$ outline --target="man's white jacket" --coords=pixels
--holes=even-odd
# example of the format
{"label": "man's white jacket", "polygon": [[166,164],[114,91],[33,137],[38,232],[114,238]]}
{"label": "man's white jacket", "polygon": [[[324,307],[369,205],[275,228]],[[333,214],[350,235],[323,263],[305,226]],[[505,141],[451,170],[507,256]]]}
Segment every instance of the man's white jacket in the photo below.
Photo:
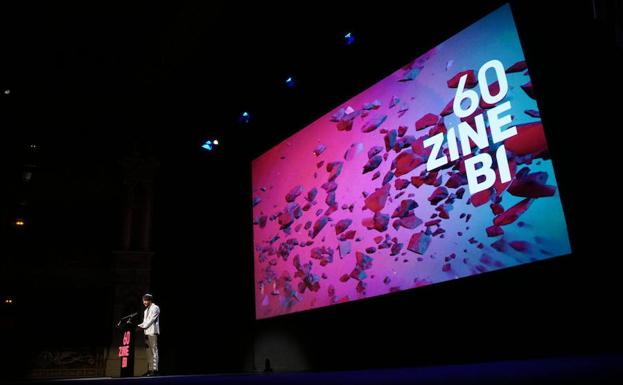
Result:
{"label": "man's white jacket", "polygon": [[160,310],[157,305],[153,303],[145,309],[144,314],[143,322],[137,326],[144,329],[144,335],[153,335],[160,334],[159,323],[159,318]]}

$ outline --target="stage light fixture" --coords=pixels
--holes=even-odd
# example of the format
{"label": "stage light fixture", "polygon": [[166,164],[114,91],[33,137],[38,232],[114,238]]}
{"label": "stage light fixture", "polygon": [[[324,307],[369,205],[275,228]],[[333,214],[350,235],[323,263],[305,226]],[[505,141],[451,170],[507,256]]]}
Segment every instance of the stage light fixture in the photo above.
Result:
{"label": "stage light fixture", "polygon": [[355,35],[350,32],[349,32],[344,35],[345,44],[347,45],[351,45],[355,40]]}
{"label": "stage light fixture", "polygon": [[213,142],[211,140],[207,140],[202,146],[202,148],[207,149],[205,150],[211,151],[213,148]]}
{"label": "stage light fixture", "polygon": [[202,146],[202,148],[207,149],[205,150],[211,151],[215,148],[213,147],[219,145],[219,141],[216,139],[213,140],[207,140]]}
{"label": "stage light fixture", "polygon": [[245,111],[240,115],[239,120],[240,123],[248,124],[250,121],[250,114],[246,111]]}
{"label": "stage light fixture", "polygon": [[293,78],[290,75],[285,81],[286,86],[289,88],[293,88],[296,84]]}
{"label": "stage light fixture", "polygon": [[23,227],[25,225],[25,221],[22,219],[18,219],[20,218],[16,219],[15,224],[18,227]]}

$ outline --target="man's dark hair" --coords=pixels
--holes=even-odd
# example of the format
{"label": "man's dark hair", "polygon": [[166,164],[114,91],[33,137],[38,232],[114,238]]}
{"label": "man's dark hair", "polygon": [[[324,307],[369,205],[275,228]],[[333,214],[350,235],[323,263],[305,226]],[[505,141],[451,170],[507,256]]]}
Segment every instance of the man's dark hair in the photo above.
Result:
{"label": "man's dark hair", "polygon": [[146,294],[144,295],[143,295],[142,299],[145,300],[149,300],[147,301],[153,302],[153,296],[150,294]]}

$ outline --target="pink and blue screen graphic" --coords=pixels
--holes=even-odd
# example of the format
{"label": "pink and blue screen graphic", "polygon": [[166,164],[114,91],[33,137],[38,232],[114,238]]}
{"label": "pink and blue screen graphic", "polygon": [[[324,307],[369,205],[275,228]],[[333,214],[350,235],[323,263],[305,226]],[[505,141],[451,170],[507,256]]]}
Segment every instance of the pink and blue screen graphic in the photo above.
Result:
{"label": "pink and blue screen graphic", "polygon": [[341,105],[252,161],[254,265],[256,319],[262,319],[401,291],[569,254],[571,250],[558,188],[529,73],[509,6],[505,5]]}

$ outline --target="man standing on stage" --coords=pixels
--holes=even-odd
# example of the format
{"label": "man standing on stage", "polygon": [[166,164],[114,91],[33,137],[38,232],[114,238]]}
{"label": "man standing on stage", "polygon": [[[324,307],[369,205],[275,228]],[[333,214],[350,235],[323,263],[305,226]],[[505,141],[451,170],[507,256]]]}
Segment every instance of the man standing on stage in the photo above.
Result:
{"label": "man standing on stage", "polygon": [[153,297],[150,293],[143,296],[143,303],[145,307],[143,322],[137,326],[144,330],[148,364],[148,369],[147,376],[154,376],[158,375],[159,354],[158,353],[158,340],[160,331],[159,326],[159,319],[160,309],[153,301]]}

